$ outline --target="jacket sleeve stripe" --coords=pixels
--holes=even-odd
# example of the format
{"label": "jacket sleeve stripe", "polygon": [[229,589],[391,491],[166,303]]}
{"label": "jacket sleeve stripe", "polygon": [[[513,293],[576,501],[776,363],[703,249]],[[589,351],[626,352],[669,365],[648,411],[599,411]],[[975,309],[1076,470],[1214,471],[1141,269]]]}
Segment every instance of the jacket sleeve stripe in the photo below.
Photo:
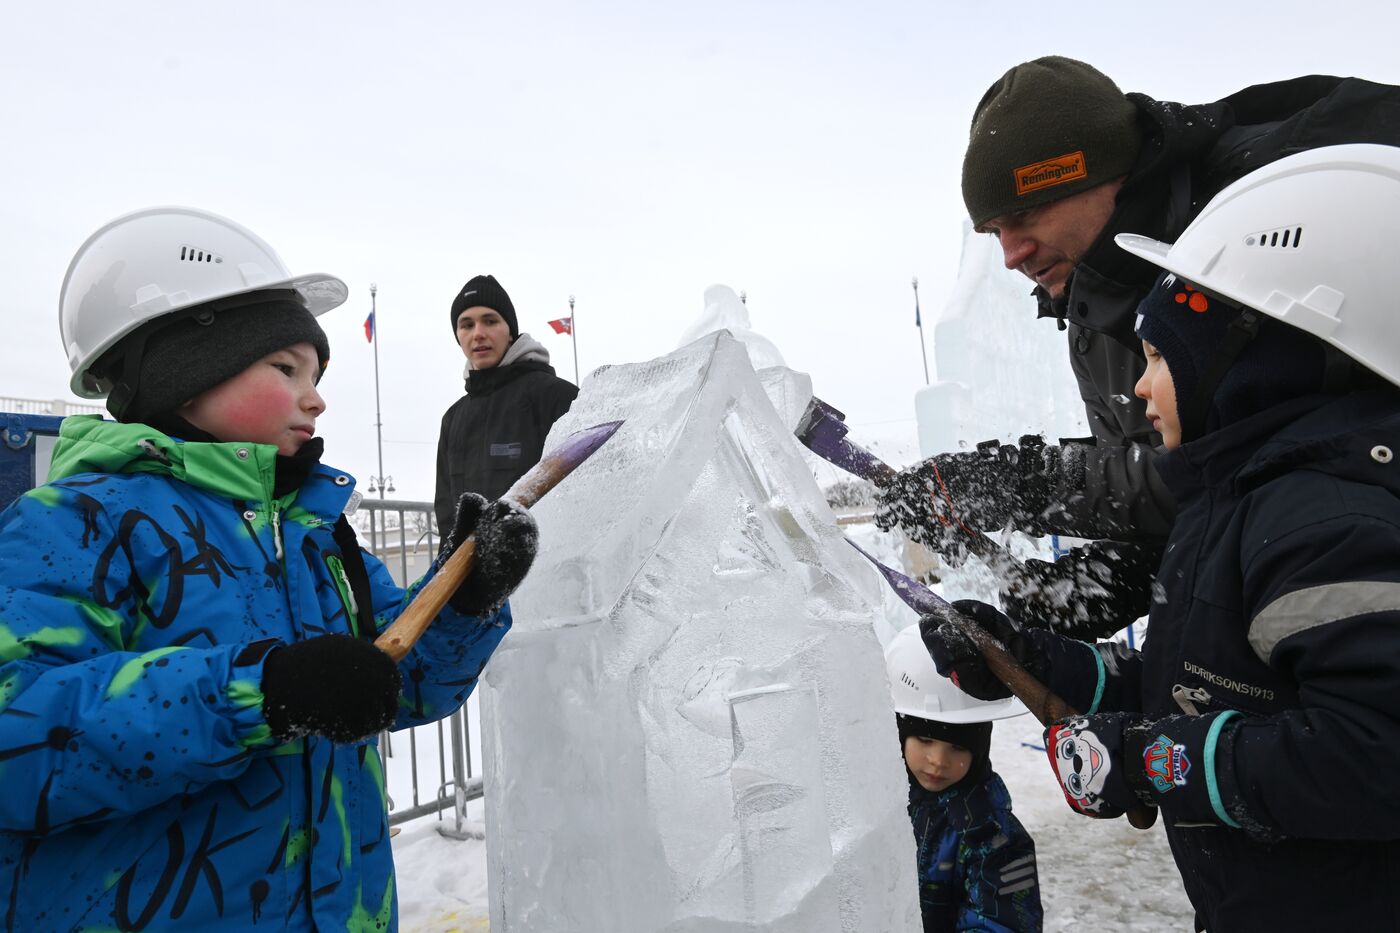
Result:
{"label": "jacket sleeve stripe", "polygon": [[1294,591],[1277,598],[1256,615],[1250,625],[1248,640],[1257,656],[1267,664],[1280,642],[1292,635],[1340,620],[1377,612],[1400,611],[1400,583],[1373,581],[1352,581],[1322,585]]}
{"label": "jacket sleeve stripe", "polygon": [[1013,894],[1037,886],[1037,878],[1029,878],[1016,884],[1000,888],[998,894],[1004,896]]}
{"label": "jacket sleeve stripe", "polygon": [[1216,775],[1216,751],[1220,732],[1227,721],[1242,714],[1235,710],[1227,710],[1216,717],[1208,730],[1205,741],[1204,763],[1208,794],[1211,806],[1217,816],[1226,826],[1237,829],[1241,828],[1240,824],[1229,816],[1223,804]]}
{"label": "jacket sleeve stripe", "polygon": [[1106,672],[1103,659],[1099,651],[1092,646],[1085,644],[1093,656],[1096,665],[1097,681],[1093,699],[1086,713],[1091,714],[1096,713],[1102,700],[1106,685]]}

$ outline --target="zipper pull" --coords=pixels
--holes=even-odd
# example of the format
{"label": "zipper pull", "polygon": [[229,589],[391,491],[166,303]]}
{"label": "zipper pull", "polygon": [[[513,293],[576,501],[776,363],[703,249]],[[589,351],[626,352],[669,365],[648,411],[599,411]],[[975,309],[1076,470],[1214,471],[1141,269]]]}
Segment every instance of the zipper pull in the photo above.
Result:
{"label": "zipper pull", "polygon": [[1208,704],[1211,698],[1209,693],[1203,688],[1191,688],[1178,684],[1173,686],[1171,693],[1174,700],[1183,711],[1190,715],[1201,715],[1201,711],[1196,704]]}
{"label": "zipper pull", "polygon": [[281,531],[280,514],[279,510],[274,506],[271,512],[272,526],[274,535],[275,551],[275,556],[280,562],[284,557],[284,551]]}

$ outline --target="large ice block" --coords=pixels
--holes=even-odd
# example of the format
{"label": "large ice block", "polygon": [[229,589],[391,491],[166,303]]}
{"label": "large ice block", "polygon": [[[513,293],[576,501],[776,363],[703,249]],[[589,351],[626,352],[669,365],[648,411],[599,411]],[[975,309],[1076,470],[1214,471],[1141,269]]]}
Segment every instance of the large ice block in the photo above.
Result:
{"label": "large ice block", "polygon": [[[755,373],[743,345],[722,331],[650,362],[614,366],[593,375],[549,440],[602,421],[627,419],[620,432],[535,508],[542,546],[530,576],[511,601],[516,624],[487,667],[482,693],[491,921],[495,933],[740,933],[902,933],[919,929],[912,834],[905,808],[908,792],[875,625],[884,593],[867,565],[843,539],[791,433]],[[802,380],[768,380],[800,394]]]}

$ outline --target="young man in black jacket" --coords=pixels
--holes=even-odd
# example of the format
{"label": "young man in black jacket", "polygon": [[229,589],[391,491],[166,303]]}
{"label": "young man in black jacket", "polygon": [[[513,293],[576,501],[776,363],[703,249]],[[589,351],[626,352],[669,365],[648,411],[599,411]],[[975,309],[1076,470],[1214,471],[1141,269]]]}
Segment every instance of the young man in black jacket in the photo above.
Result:
{"label": "young man in black jacket", "polygon": [[437,452],[435,511],[439,529],[451,529],[459,496],[468,491],[494,501],[542,458],[545,438],[554,422],[568,410],[579,389],[555,375],[546,349],[529,335],[520,332],[512,301],[493,275],[479,275],[466,282],[451,304],[451,320],[456,339],[466,359],[466,394],[448,409],[443,416]]}
{"label": "young man in black jacket", "polygon": [[[975,229],[999,237],[1008,267],[1034,280],[1040,316],[1052,318],[1067,335],[1071,361],[1093,436],[1047,445],[1039,438],[1023,438],[1021,445],[984,444],[975,452],[941,454],[912,467],[882,497],[876,518],[883,528],[899,524],[913,537],[946,552],[956,551],[962,530],[999,530],[1008,526],[1037,535],[1057,534],[1104,540],[1050,566],[1033,560],[1020,578],[1007,581],[1003,601],[1011,614],[1070,633],[1108,635],[1083,628],[1085,619],[1132,618],[1147,613],[1152,571],[1175,514],[1175,503],[1152,466],[1162,443],[1132,389],[1146,364],[1133,330],[1134,310],[1157,276],[1156,267],[1113,246],[1113,236],[1127,230],[1174,240],[1214,194],[1241,175],[1293,152],[1344,142],[1400,143],[1400,88],[1347,77],[1311,76],[1248,88],[1215,103],[1189,106],[1121,92],[1111,79],[1083,62],[1052,55],[1016,66],[989,88],[975,110],[963,170],[963,196]],[[1091,594],[1088,605],[1069,605],[1060,595],[1068,588]]]}

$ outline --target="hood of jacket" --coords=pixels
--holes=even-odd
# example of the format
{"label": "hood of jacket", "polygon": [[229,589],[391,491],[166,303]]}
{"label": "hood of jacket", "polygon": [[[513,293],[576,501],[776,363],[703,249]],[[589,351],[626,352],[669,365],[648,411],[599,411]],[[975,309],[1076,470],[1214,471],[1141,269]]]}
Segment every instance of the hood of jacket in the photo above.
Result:
{"label": "hood of jacket", "polygon": [[[1100,234],[1079,261],[1060,297],[1053,300],[1040,286],[1035,289],[1040,317],[1067,318],[1089,329],[1104,332],[1133,348],[1139,344],[1132,331],[1134,310],[1140,293],[1150,286],[1161,269],[1119,248],[1113,240],[1118,233],[1131,232],[1171,241],[1185,228],[1197,206],[1191,202],[1193,164],[1207,153],[1234,121],[1230,108],[1224,103],[1189,105],[1158,100],[1136,93],[1127,96],[1136,105],[1144,142],[1137,161],[1118,194],[1115,208]],[[1124,301],[1075,302],[1076,289],[1090,289],[1097,295],[1124,295]]]}
{"label": "hood of jacket", "polygon": [[[1234,179],[1288,152],[1341,141],[1370,139],[1361,129],[1376,106],[1386,103],[1391,88],[1351,79],[1314,75],[1252,86],[1213,103],[1196,105],[1159,101],[1137,92],[1126,96],[1136,105],[1144,137],[1143,150],[1118,196],[1117,205],[1104,230],[1081,259],[1059,300],[1036,289],[1040,316],[1058,317],[1109,335],[1131,347],[1138,346],[1131,327],[1137,301],[1161,269],[1118,248],[1113,237],[1122,232],[1143,234],[1168,243],[1174,241],[1208,200]],[[1321,104],[1345,82],[1351,90],[1325,106]],[[1077,289],[1096,296],[1099,300],[1084,302],[1074,300]],[[1296,126],[1281,139],[1275,129]]]}
{"label": "hood of jacket", "polygon": [[522,332],[509,347],[497,366],[484,370],[473,370],[468,360],[464,370],[465,387],[468,394],[475,395],[488,394],[498,387],[527,372],[542,371],[553,374],[554,370],[549,362],[550,358],[548,350],[530,335]]}

